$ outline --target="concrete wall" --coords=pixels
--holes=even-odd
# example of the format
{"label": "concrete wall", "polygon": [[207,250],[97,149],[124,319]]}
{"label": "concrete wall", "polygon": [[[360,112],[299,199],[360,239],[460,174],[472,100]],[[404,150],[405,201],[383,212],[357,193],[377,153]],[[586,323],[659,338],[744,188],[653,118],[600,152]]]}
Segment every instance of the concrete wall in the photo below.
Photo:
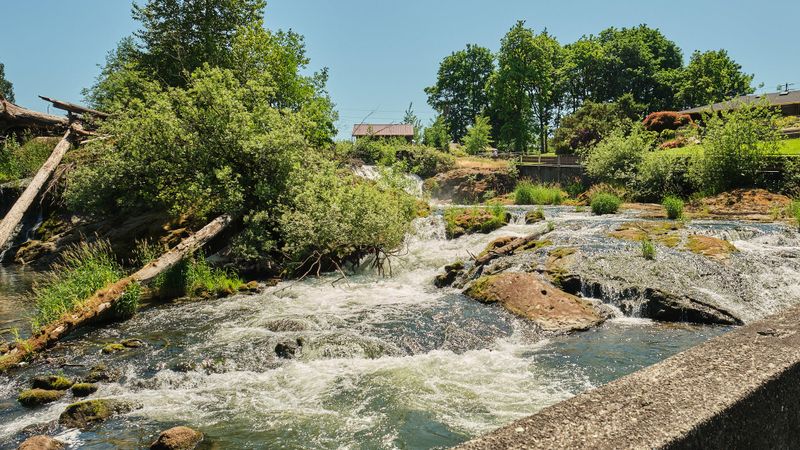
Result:
{"label": "concrete wall", "polygon": [[515,448],[576,449],[666,448],[671,449],[800,449],[800,307],[793,307],[772,317],[740,328],[599,388],[555,405],[463,445],[463,449]]}
{"label": "concrete wall", "polygon": [[528,178],[536,182],[547,183],[559,183],[565,186],[578,180],[585,184],[588,182],[583,167],[579,166],[532,165],[521,164],[517,166],[520,178]]}

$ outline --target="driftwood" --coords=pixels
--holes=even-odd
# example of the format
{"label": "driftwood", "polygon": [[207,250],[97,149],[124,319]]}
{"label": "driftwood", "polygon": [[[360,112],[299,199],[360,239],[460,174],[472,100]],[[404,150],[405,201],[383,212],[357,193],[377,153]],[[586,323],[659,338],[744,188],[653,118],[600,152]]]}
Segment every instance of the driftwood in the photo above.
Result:
{"label": "driftwood", "polygon": [[228,226],[232,220],[230,216],[224,215],[217,218],[193,235],[185,239],[177,246],[146,265],[134,274],[120,280],[100,290],[74,310],[65,314],[55,322],[46,326],[30,339],[18,344],[11,351],[0,357],[0,372],[4,372],[14,367],[34,354],[51,346],[77,328],[99,322],[107,318],[116,303],[124,293],[131,283],[145,283],[172,267],[194,251],[202,246]]}
{"label": "driftwood", "polygon": [[0,223],[0,249],[4,248],[7,243],[11,240],[18,225],[29,208],[37,197],[42,188],[50,177],[63,158],[65,154],[70,147],[70,143],[74,133],[71,129],[66,132],[49,157],[34,177],[23,193],[18,199]]}
{"label": "driftwood", "polygon": [[64,133],[71,123],[67,117],[51,115],[23,108],[4,99],[0,98],[0,133],[4,133],[9,130],[28,130],[35,131],[39,134],[43,134]]}
{"label": "driftwood", "polygon": [[482,266],[499,257],[513,254],[517,250],[525,246],[538,240],[545,234],[549,232],[549,230],[543,230],[543,231],[530,234],[526,236],[515,239],[508,244],[502,247],[488,251],[487,253],[475,259],[475,268]]}
{"label": "driftwood", "polygon": [[68,112],[74,114],[80,114],[93,116],[102,119],[108,118],[109,114],[104,112],[92,109],[79,105],[43,96],[38,96],[43,100],[51,103],[54,107]]}

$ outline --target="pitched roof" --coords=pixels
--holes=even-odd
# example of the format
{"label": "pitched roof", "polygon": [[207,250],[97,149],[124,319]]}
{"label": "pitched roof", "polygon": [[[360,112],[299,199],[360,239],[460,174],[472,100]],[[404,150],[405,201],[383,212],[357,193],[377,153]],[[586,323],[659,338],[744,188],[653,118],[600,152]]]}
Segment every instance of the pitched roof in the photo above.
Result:
{"label": "pitched roof", "polygon": [[712,111],[728,110],[743,105],[759,102],[765,99],[773,106],[778,106],[796,104],[800,104],[800,91],[784,91],[780,92],[770,93],[765,94],[740,96],[727,101],[716,103],[712,105],[706,105],[685,110],[680,112],[687,114],[700,113]]}
{"label": "pitched roof", "polygon": [[354,125],[353,129],[352,136],[382,136],[386,137],[391,136],[401,136],[405,137],[410,136],[414,137],[414,132],[413,125],[409,124],[362,124]]}

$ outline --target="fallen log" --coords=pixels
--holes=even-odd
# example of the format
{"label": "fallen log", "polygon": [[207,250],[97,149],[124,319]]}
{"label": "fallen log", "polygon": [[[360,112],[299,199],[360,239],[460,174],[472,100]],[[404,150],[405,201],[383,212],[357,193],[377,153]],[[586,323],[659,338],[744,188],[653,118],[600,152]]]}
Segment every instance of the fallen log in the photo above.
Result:
{"label": "fallen log", "polygon": [[228,226],[232,220],[230,216],[224,215],[215,219],[193,235],[185,239],[177,246],[146,265],[135,273],[100,290],[74,310],[65,314],[55,322],[46,326],[28,340],[18,344],[11,350],[0,358],[0,372],[5,372],[37,353],[51,346],[77,328],[102,321],[112,311],[115,304],[132,283],[145,283],[177,264],[187,256],[202,246]]}
{"label": "fallen log", "polygon": [[479,257],[475,258],[475,266],[476,268],[486,264],[495,259],[501,256],[505,256],[513,254],[517,250],[540,239],[545,234],[549,232],[549,228],[542,231],[533,233],[529,235],[515,239],[508,244],[502,247],[496,249],[490,250],[485,254]]}
{"label": "fallen log", "polygon": [[39,170],[25,190],[12,207],[0,223],[0,249],[3,249],[11,239],[18,225],[27,211],[34,201],[43,187],[63,158],[70,146],[73,135],[73,131],[71,129],[66,132],[49,157]]}
{"label": "fallen log", "polygon": [[93,116],[102,119],[108,118],[110,114],[72,103],[66,102],[40,95],[39,98],[52,104],[56,108],[75,114],[80,114]]}
{"label": "fallen log", "polygon": [[34,130],[40,132],[37,134],[48,133],[62,133],[69,127],[70,122],[67,117],[52,115],[23,108],[4,99],[0,98],[0,133],[4,133],[10,130]]}

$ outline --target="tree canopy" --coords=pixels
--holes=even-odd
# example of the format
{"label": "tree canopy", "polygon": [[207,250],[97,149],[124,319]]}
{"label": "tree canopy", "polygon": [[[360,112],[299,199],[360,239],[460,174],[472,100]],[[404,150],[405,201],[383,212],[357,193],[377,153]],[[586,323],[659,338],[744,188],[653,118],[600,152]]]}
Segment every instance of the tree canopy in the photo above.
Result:
{"label": "tree canopy", "polygon": [[5,78],[5,67],[3,63],[0,63],[0,96],[6,99],[11,102],[15,102],[12,83]]}
{"label": "tree canopy", "polygon": [[703,52],[695,51],[692,55],[688,64],[682,72],[677,92],[677,102],[679,106],[687,108],[715,103],[738,96],[754,92],[752,85],[753,75],[744,73],[741,66],[732,59],[725,50]]}

